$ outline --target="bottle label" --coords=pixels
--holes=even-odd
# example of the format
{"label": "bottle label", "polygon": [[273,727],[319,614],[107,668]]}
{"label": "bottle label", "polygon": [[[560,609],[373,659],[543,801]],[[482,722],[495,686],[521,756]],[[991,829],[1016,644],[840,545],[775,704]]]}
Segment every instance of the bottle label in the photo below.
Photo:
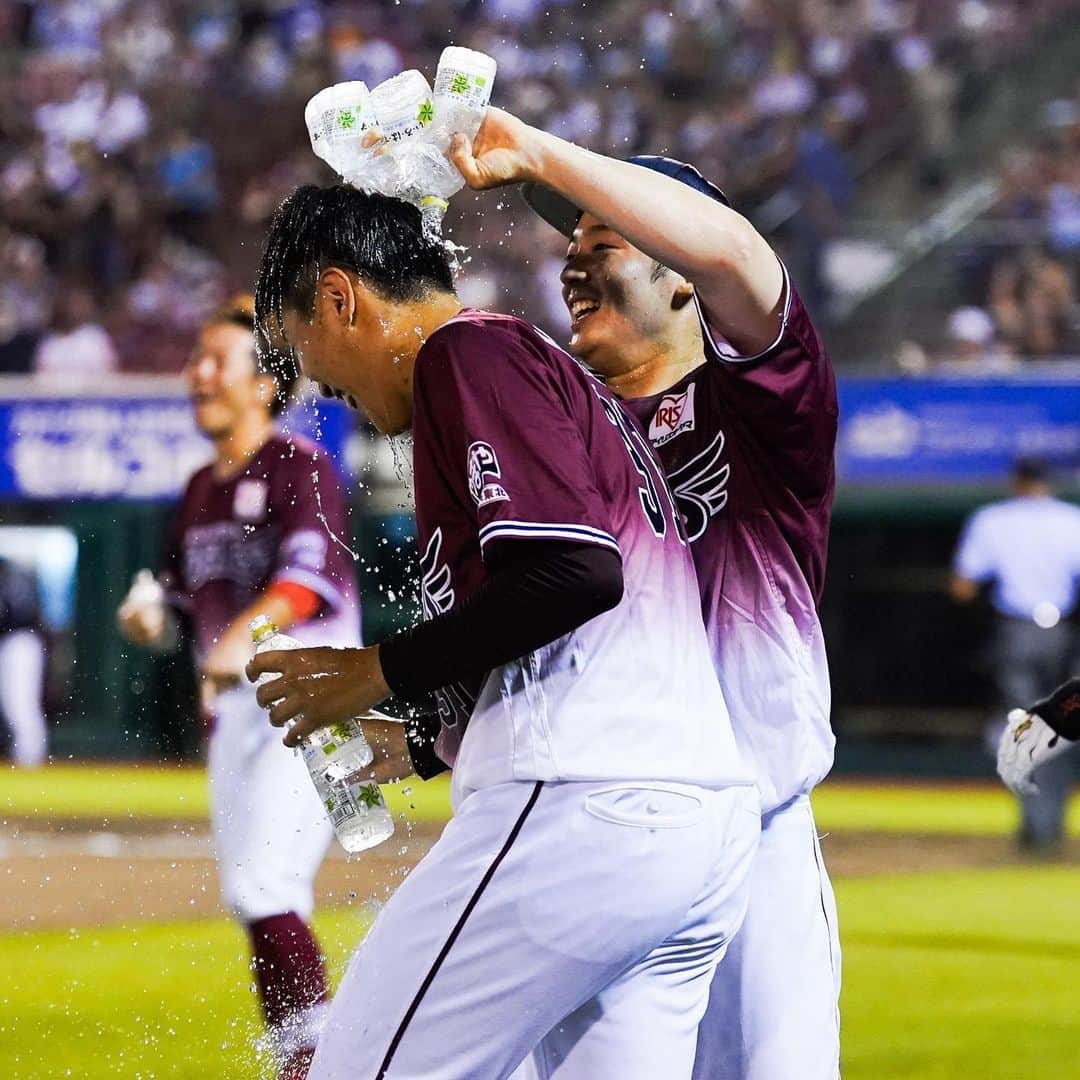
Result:
{"label": "bottle label", "polygon": [[325,801],[326,808],[332,825],[336,829],[346,821],[358,815],[360,811],[349,787],[342,787],[335,790],[333,794],[327,797]]}
{"label": "bottle label", "polygon": [[460,103],[474,109],[483,109],[488,103],[490,96],[490,82],[486,76],[448,68],[438,71],[434,90],[436,95],[454,98]]}
{"label": "bottle label", "polygon": [[350,795],[355,799],[358,806],[362,804],[367,811],[384,805],[384,800],[378,786],[374,781],[355,784],[350,784]]}
{"label": "bottle label", "polygon": [[374,119],[370,104],[366,102],[360,102],[354,105],[337,106],[324,110],[314,121],[309,130],[314,145],[323,141],[333,146],[354,139],[372,126]]}

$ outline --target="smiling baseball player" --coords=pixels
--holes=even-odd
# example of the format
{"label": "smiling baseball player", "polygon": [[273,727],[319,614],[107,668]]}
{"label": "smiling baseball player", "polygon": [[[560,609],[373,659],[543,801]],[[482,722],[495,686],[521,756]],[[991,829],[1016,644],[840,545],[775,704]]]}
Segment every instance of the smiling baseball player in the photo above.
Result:
{"label": "smiling baseball player", "polygon": [[661,459],[690,537],[713,659],[741,752],[753,764],[762,799],[762,836],[751,874],[750,904],[744,923],[713,983],[710,1006],[700,1028],[695,1076],[702,1080],[834,1080],[839,1071],[839,946],[834,898],[817,839],[808,793],[831,768],[830,686],[818,606],[822,590],[834,483],[833,453],[837,427],[836,388],[828,354],[786,270],[764,239],[694,167],[667,158],[642,156],[625,163],[590,152],[533,128],[497,109],[489,109],[475,141],[457,135],[451,156],[472,188],[522,182],[531,207],[568,238],[562,291],[572,320],[570,351],[600,375],[641,422]]}
{"label": "smiling baseball player", "polygon": [[[287,439],[274,430],[274,418],[285,404],[291,386],[264,368],[254,348],[252,297],[240,297],[204,325],[184,371],[197,425],[214,445],[214,461],[193,475],[172,517],[160,579],[170,604],[191,614],[205,712],[209,715],[208,764],[212,825],[222,900],[248,932],[260,1002],[280,1065],[279,1080],[303,1080],[328,992],[322,956],[309,924],[314,905],[313,880],[332,837],[332,828],[300,759],[269,733],[252,689],[240,680],[252,648],[248,622],[263,613],[301,640],[354,645],[360,640],[352,563],[330,536],[348,534],[342,484],[325,456],[304,440]],[[120,611],[120,630],[134,643],[153,646],[169,638],[167,613],[154,602],[125,604]]]}

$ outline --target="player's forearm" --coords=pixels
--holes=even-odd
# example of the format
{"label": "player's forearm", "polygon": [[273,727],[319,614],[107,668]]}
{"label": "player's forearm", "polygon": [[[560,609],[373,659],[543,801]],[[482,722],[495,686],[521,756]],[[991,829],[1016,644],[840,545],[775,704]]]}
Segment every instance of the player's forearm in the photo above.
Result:
{"label": "player's forearm", "polygon": [[286,632],[298,621],[297,613],[289,598],[270,587],[261,594],[258,599],[243,609],[231,622],[222,637],[241,641],[246,645],[250,644],[251,637],[249,627],[250,622],[258,616],[265,615],[276,625],[279,631]]}
{"label": "player's forearm", "polygon": [[473,596],[453,610],[392,637],[380,646],[380,658],[386,682],[396,695],[415,700],[432,691],[478,676],[551,643],[618,604],[622,594],[622,562],[616,553],[594,545],[511,540],[505,543],[514,561],[499,569]]}
{"label": "player's forearm", "polygon": [[748,221],[733,209],[661,173],[592,152],[547,133],[540,133],[536,158],[536,180],[552,188],[611,227],[633,245],[693,282],[704,283],[716,274],[735,273],[769,247]]}

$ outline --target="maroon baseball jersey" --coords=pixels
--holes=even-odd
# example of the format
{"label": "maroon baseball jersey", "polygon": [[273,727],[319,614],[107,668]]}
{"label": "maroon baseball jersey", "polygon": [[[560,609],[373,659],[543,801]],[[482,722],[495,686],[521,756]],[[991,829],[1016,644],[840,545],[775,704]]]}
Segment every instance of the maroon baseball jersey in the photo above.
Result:
{"label": "maroon baseball jersey", "polygon": [[537,329],[513,317],[467,310],[438,329],[419,350],[414,375],[414,478],[425,617],[450,610],[474,593],[486,578],[485,556],[494,546],[540,539],[596,544],[621,553],[625,593],[619,605],[543,648],[439,694],[443,726],[436,748],[454,768],[454,795],[509,780],[654,779],[721,786],[750,781],[737,752],[708,650],[690,553],[660,467],[640,429],[602,385]]}
{"label": "maroon baseball jersey", "polygon": [[227,480],[218,480],[209,465],[196,472],[189,482],[170,524],[161,580],[172,600],[189,611],[193,621],[197,656],[203,657],[221,634],[273,581],[287,581],[306,586],[321,597],[324,605],[317,618],[290,628],[289,633],[307,644],[354,645],[359,643],[359,613],[352,557],[345,548],[349,534],[342,483],[326,455],[305,439],[274,436],[257,452],[242,472]]}
{"label": "maroon baseball jersey", "polygon": [[766,811],[810,789],[830,770],[833,754],[828,669],[817,607],[823,586],[829,525],[835,482],[833,459],[837,427],[836,385],[827,352],[785,270],[786,297],[783,324],[773,345],[757,356],[741,357],[708,326],[707,313],[702,313],[707,362],[664,393],[626,402],[645,428],[662,461],[690,537],[701,590],[701,603],[715,664],[741,751],[753,764]]}

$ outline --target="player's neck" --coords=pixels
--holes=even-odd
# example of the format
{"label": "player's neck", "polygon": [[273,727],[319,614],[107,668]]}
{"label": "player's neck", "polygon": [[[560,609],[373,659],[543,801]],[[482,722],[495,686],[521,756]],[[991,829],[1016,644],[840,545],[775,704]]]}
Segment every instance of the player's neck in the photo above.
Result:
{"label": "player's neck", "polygon": [[373,417],[380,430],[395,432],[407,428],[411,422],[414,367],[418,352],[432,334],[461,311],[464,305],[454,294],[438,292],[426,297],[421,301],[402,304],[395,308],[384,326],[386,349],[385,355],[393,359],[387,370],[386,395],[390,427],[381,426],[377,418]]}
{"label": "player's neck", "polygon": [[419,301],[402,304],[393,313],[387,340],[393,352],[399,356],[415,358],[421,347],[436,330],[459,313],[464,306],[455,294],[436,292]]}
{"label": "player's neck", "polygon": [[214,439],[215,457],[213,471],[217,479],[229,479],[242,471],[273,434],[273,422],[267,414],[260,411],[240,421],[234,428]]}
{"label": "player's neck", "polygon": [[682,380],[687,375],[705,362],[702,350],[670,350],[661,348],[652,350],[639,358],[635,358],[630,368],[605,379],[610,390],[621,398],[630,399],[647,397],[664,392]]}

